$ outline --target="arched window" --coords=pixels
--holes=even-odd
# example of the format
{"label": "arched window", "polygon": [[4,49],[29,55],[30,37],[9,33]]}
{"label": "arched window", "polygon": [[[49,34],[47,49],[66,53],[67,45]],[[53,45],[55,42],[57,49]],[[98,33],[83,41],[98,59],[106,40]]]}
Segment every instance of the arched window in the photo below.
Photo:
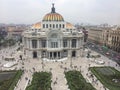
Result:
{"label": "arched window", "polygon": [[57,34],[53,34],[52,33],[51,38],[57,38]]}

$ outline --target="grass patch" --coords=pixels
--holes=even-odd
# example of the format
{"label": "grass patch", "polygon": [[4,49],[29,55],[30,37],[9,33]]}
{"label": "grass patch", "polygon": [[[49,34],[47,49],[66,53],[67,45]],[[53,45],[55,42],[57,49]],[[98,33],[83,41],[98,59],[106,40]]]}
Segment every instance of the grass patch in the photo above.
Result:
{"label": "grass patch", "polygon": [[69,85],[70,90],[96,90],[91,84],[86,82],[86,81],[83,77],[81,73],[78,71],[74,71],[76,70],[72,71],[65,72],[65,76],[67,80],[67,84]]}
{"label": "grass patch", "polygon": [[51,87],[51,78],[52,74],[47,72],[36,72],[35,74],[34,72],[32,83],[31,81],[31,85],[30,85],[25,89],[28,90],[52,90]]}
{"label": "grass patch", "polygon": [[116,68],[110,67],[91,67],[90,69],[95,76],[100,80],[102,84],[110,90],[120,90],[120,72],[115,69]]}
{"label": "grass patch", "polygon": [[0,90],[14,90],[14,88],[16,85],[21,76],[23,71],[19,70],[17,71],[8,71],[0,72]]}

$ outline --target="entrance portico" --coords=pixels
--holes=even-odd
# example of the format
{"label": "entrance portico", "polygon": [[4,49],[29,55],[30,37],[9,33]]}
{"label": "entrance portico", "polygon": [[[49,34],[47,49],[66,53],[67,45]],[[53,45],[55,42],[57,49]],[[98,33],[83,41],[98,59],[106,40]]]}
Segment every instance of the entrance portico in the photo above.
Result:
{"label": "entrance portico", "polygon": [[62,54],[61,53],[63,52],[58,51],[60,52],[48,52],[48,58],[51,59],[58,59],[62,58]]}

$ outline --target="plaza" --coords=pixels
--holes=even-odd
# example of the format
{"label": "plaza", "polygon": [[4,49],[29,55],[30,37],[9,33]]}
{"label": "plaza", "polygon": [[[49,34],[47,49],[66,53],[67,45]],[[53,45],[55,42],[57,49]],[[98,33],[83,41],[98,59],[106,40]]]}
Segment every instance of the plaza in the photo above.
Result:
{"label": "plaza", "polygon": [[[100,59],[104,60],[105,62],[105,64],[99,65],[101,64],[97,64],[93,61],[92,61],[84,55],[84,57],[75,58],[75,57],[70,59],[68,58],[63,59],[62,61],[58,61],[54,60],[55,61],[49,61],[45,59],[47,58],[41,59],[30,59],[27,57],[23,56],[23,60],[20,60],[19,56],[20,54],[16,47],[18,47],[19,46],[15,46],[10,48],[10,47],[6,49],[0,50],[0,52],[5,52],[9,50],[11,52],[7,52],[9,56],[10,55],[13,53],[13,56],[15,56],[15,60],[19,61],[17,62],[19,63],[15,66],[8,68],[10,69],[6,68],[2,67],[2,66],[5,62],[6,61],[2,60],[2,56],[1,59],[1,67],[2,71],[7,70],[13,69],[13,68],[18,70],[20,69],[24,70],[24,72],[17,84],[14,90],[25,90],[25,89],[29,84],[32,80],[32,76],[34,73],[35,72],[39,72],[44,71],[53,73],[52,74],[52,85],[51,83],[52,90],[69,90],[65,76],[64,72],[67,71],[71,70],[75,70],[80,71],[82,75],[83,75],[87,82],[91,83],[97,90],[104,90],[104,87],[96,77],[94,75],[94,80],[91,78],[90,77],[91,73],[88,69],[89,67],[98,66],[110,66],[116,68],[118,70],[120,70],[120,67],[118,66],[116,66],[116,62],[113,61],[106,57],[102,55],[101,55]],[[57,77],[57,84],[54,84],[54,83],[56,80]],[[94,81],[97,80],[97,85]],[[1,56],[5,55],[2,53],[1,53]],[[25,79],[27,76],[28,80]],[[86,53],[84,52],[84,54],[88,54]],[[9,60],[8,62],[10,62]]]}

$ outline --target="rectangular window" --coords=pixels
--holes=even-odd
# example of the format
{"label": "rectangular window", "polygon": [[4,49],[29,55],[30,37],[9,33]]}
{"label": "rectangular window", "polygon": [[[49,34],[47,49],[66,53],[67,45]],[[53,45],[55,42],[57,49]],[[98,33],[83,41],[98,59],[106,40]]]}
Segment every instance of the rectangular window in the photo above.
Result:
{"label": "rectangular window", "polygon": [[63,40],[63,47],[67,47],[67,40]]}
{"label": "rectangular window", "polygon": [[63,25],[63,29],[65,27],[64,23]]}
{"label": "rectangular window", "polygon": [[50,27],[51,29],[51,24],[49,25]]}
{"label": "rectangular window", "polygon": [[43,28],[45,28],[45,24],[43,24]]}
{"label": "rectangular window", "polygon": [[61,24],[59,24],[59,28],[61,28]]}
{"label": "rectangular window", "polygon": [[56,24],[56,28],[58,28],[58,24]]}
{"label": "rectangular window", "polygon": [[55,28],[55,25],[53,23],[53,28]]}
{"label": "rectangular window", "polygon": [[51,42],[51,48],[58,48],[58,42]]}
{"label": "rectangular window", "polygon": [[32,40],[32,48],[37,48],[37,40]]}
{"label": "rectangular window", "polygon": [[72,48],[75,48],[76,46],[76,39],[72,39]]}
{"label": "rectangular window", "polygon": [[48,24],[46,24],[46,28],[48,28]]}
{"label": "rectangular window", "polygon": [[46,40],[42,40],[42,47],[44,47],[45,49],[46,45]]}

